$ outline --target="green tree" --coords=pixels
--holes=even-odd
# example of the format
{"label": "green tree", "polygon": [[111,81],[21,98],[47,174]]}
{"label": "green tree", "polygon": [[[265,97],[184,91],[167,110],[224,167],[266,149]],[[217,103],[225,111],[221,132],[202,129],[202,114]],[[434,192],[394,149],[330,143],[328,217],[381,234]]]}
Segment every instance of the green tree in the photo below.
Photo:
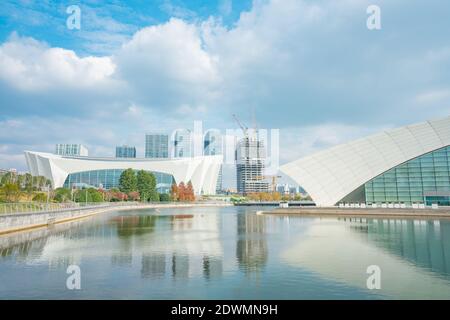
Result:
{"label": "green tree", "polygon": [[71,190],[66,188],[57,188],[55,191],[55,192],[54,200],[57,202],[67,202],[71,200]]}
{"label": "green tree", "polygon": [[143,170],[139,170],[137,174],[137,189],[140,195],[141,202],[142,201],[146,201],[150,200],[152,192],[156,187],[156,183],[154,186],[153,184],[154,180],[152,178],[153,174]]}
{"label": "green tree", "polygon": [[16,183],[12,183],[8,182],[4,184],[4,185],[1,189],[2,194],[3,194],[6,201],[7,202],[17,202],[20,196],[20,191],[19,187]]}
{"label": "green tree", "polygon": [[160,201],[163,202],[169,202],[171,198],[169,194],[167,193],[161,193],[163,194],[159,194]]}
{"label": "green tree", "polygon": [[15,184],[17,181],[17,174],[13,172],[6,172],[2,177],[1,181],[1,185],[5,186],[7,184]]}
{"label": "green tree", "polygon": [[37,193],[33,198],[32,200],[34,201],[41,202],[47,202],[47,194],[43,193]]}
{"label": "green tree", "polygon": [[24,176],[24,188],[25,192],[27,192],[30,196],[33,190],[33,177],[30,173],[26,173]]}
{"label": "green tree", "polygon": [[160,201],[159,195],[156,188],[157,182],[156,178],[154,174],[150,173],[151,181],[151,188],[150,197],[150,201]]}
{"label": "green tree", "polygon": [[135,172],[130,168],[125,170],[124,170],[120,176],[119,181],[119,187],[120,191],[127,193],[135,191],[137,191],[137,178]]}
{"label": "green tree", "polygon": [[87,188],[89,189],[85,189],[77,190],[74,196],[76,202],[103,202],[103,194],[94,188]]}

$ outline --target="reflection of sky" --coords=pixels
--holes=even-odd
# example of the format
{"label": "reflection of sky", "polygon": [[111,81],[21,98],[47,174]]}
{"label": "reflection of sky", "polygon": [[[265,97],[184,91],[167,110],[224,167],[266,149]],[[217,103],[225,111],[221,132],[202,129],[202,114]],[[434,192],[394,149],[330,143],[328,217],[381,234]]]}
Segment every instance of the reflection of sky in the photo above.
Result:
{"label": "reflection of sky", "polygon": [[[447,232],[443,224],[402,230],[374,222],[355,222],[308,218],[265,216],[254,215],[254,208],[187,208],[176,210],[129,211],[103,215],[69,226],[60,224],[50,231],[32,233],[25,233],[18,237],[0,238],[0,298],[121,298],[168,299],[172,298],[261,299],[355,298],[362,299],[382,297],[410,297],[412,291],[423,297],[448,297],[448,276],[421,266],[419,262],[399,253],[405,242],[399,242],[399,235],[413,230],[416,241],[412,244],[418,248],[423,246],[424,233],[429,234],[429,227],[434,230],[433,236],[446,236]],[[382,290],[377,292],[365,290],[366,268],[370,264],[379,264],[382,269]],[[82,275],[82,290],[78,292],[65,290],[66,268],[70,264],[80,264]],[[426,244],[435,255],[440,242],[431,241]],[[16,242],[6,249],[2,244]],[[449,254],[445,247],[443,254]]]}

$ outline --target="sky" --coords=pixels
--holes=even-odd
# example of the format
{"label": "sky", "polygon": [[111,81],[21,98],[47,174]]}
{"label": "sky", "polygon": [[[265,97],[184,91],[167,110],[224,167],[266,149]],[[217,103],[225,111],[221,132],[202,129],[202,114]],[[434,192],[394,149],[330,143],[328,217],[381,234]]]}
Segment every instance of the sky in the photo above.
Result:
{"label": "sky", "polygon": [[[2,0],[0,4],[0,168],[27,169],[22,150],[53,151],[55,143],[84,143],[92,155],[114,156],[114,146],[122,144],[136,145],[139,155],[143,155],[145,133],[193,126],[194,120],[202,120],[204,128],[237,129],[232,113],[249,126],[256,122],[259,128],[280,129],[280,163],[284,163],[325,148],[386,129],[450,115],[450,2],[438,0],[369,0],[254,0],[183,1],[179,0],[129,1],[16,1]],[[368,18],[367,7],[374,4],[380,7],[381,30],[369,30],[365,24]],[[67,28],[67,9],[70,5],[80,6],[80,30]]]}

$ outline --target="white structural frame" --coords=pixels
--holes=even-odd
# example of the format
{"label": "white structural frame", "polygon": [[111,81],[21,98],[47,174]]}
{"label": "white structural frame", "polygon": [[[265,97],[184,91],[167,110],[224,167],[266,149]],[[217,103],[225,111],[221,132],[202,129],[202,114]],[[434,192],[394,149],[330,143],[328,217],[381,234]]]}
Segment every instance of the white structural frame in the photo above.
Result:
{"label": "white structural frame", "polygon": [[433,120],[389,130],[327,149],[288,163],[280,167],[281,171],[290,177],[305,189],[318,206],[334,206],[346,196],[375,177],[405,162],[427,153],[450,145],[450,116],[442,119]]}
{"label": "white structural frame", "polygon": [[216,192],[216,185],[223,159],[222,155],[191,157],[193,158],[159,159],[161,158],[154,159],[146,158],[142,159],[136,158],[106,158],[84,157],[64,156],[48,153],[25,151],[25,156],[27,164],[31,174],[35,176],[43,176],[50,180],[54,188],[62,187],[69,174],[86,171],[112,169],[126,169],[131,168],[137,170],[142,170],[165,173],[172,175],[177,183],[191,181],[196,194],[203,194],[214,195]]}

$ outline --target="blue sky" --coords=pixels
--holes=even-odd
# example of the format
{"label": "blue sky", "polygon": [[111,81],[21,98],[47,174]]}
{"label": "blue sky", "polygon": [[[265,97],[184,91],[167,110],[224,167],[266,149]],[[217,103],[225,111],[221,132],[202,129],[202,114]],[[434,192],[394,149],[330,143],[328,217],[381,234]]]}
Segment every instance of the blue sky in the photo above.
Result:
{"label": "blue sky", "polygon": [[[282,163],[323,148],[384,129],[448,115],[450,109],[450,2],[446,1],[285,0],[238,1],[234,0],[206,1],[161,0],[157,1],[14,1],[2,0],[0,8],[0,167],[25,169],[23,149],[52,151],[56,142],[78,142],[86,144],[94,155],[113,155],[115,145],[124,143],[135,145],[142,156],[145,132],[192,126],[194,120],[203,120],[205,128],[237,128],[231,116],[235,112],[249,126],[255,114],[259,128],[280,128]],[[66,26],[66,7],[75,3],[81,7],[81,30],[69,30]],[[377,4],[381,10],[381,30],[367,30],[367,6]]]}

